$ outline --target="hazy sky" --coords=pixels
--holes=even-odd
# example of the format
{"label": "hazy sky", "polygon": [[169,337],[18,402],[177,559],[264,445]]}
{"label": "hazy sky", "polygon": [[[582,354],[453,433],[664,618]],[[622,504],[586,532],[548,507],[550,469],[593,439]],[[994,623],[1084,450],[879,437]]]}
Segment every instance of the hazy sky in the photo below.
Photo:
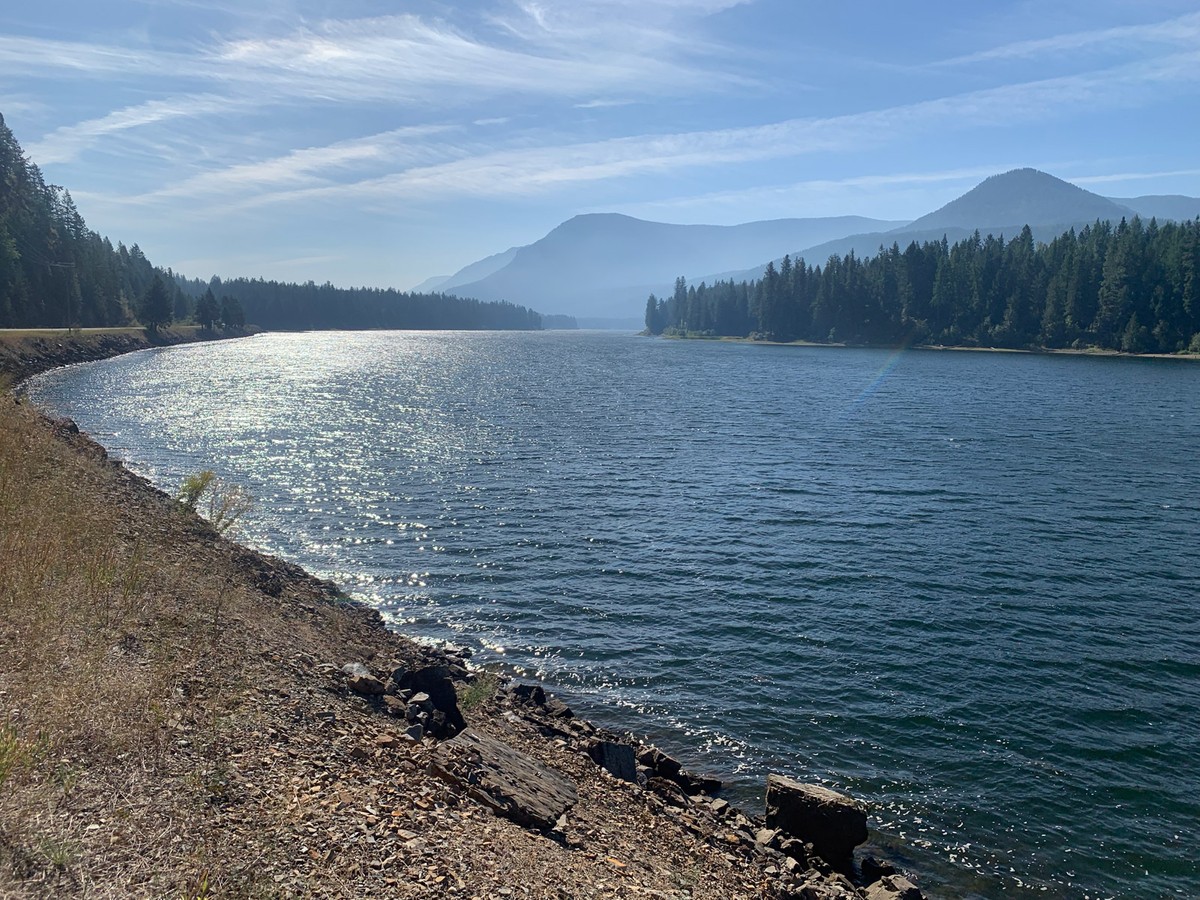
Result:
{"label": "hazy sky", "polygon": [[0,16],[0,112],[49,182],[67,185],[92,229],[143,248],[154,262],[197,277],[244,275],[404,288],[513,245],[529,243],[575,213],[613,211],[664,221],[729,224],[766,218],[847,214],[912,219],[958,196],[990,173],[1031,165],[1111,197],[1171,192],[1200,196],[1200,7],[1192,2],[884,2],[792,0],[503,0],[376,2],[365,0],[32,0],[4,3]]}

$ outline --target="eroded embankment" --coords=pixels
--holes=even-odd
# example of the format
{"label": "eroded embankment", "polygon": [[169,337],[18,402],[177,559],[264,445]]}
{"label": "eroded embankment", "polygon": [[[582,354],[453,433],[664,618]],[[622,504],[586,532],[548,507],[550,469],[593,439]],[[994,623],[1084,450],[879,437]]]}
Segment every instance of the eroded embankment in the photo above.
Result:
{"label": "eroded embankment", "polygon": [[254,328],[215,332],[192,326],[180,326],[151,332],[138,328],[91,329],[80,331],[56,330],[0,330],[0,373],[16,383],[44,371],[62,366],[105,359],[138,350],[189,343],[247,336],[256,332]]}
{"label": "eroded embankment", "polygon": [[[51,421],[8,395],[0,395],[0,896],[636,897],[917,897],[907,882],[866,866],[870,888],[857,887],[815,855],[812,846],[708,796],[716,787],[650,747],[595,728],[536,687],[505,684],[495,675],[471,671],[461,654],[421,646],[385,629],[379,617],[302,570],[235,544],[119,463],[69,423]],[[59,364],[59,347],[48,357],[25,356],[26,368]]]}

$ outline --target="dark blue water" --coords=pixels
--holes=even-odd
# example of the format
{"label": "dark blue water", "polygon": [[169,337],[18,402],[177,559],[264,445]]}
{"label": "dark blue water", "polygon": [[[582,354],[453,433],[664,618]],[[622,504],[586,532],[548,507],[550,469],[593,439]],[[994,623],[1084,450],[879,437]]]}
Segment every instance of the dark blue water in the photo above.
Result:
{"label": "dark blue water", "polygon": [[956,896],[1200,897],[1196,842],[1200,805],[1200,365],[1183,361],[796,348],[653,340],[612,334],[319,333],[275,336],[147,353],[52,373],[31,387],[37,399],[67,414],[167,490],[204,466],[246,486],[259,498],[243,537],[305,565],[376,604],[402,631],[479,648],[478,659],[542,678],[595,719],[653,736],[695,765],[733,780],[735,796],[752,803],[768,770],[826,783],[868,801],[877,844]]}

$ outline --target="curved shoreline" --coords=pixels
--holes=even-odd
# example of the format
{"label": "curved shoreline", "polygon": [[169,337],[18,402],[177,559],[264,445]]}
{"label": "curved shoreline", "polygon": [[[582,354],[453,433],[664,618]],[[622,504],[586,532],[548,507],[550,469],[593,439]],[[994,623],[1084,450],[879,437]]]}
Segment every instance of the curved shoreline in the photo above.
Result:
{"label": "curved shoreline", "polygon": [[[674,829],[673,843],[692,865],[713,871],[717,894],[692,891],[688,896],[742,896],[913,897],[906,880],[896,892],[888,886],[898,883],[886,864],[867,865],[857,888],[802,847],[782,848],[788,837],[765,827],[763,819],[734,810],[722,801],[711,802],[699,791],[713,786],[678,770],[678,764],[649,747],[633,747],[652,780],[645,789],[612,776],[613,770],[628,765],[631,737],[612,734],[574,717],[565,706],[534,687],[501,691],[481,702],[467,724],[502,739],[523,753],[566,772],[591,802],[591,825],[612,829],[635,812],[640,822],[634,834],[643,839]],[[161,491],[108,458],[103,448],[69,425],[42,418],[42,426],[73,453],[102,468],[116,484],[115,497],[123,515],[136,517],[133,528],[162,528],[185,553],[211,565],[228,564],[232,578],[257,595],[261,615],[287,618],[289,608],[299,604],[302,616],[320,619],[348,644],[377,647],[371,656],[358,652],[370,678],[387,684],[387,671],[403,665],[461,670],[460,690],[469,679],[458,655],[420,647],[385,628],[376,611],[345,600],[330,583],[319,581],[299,567],[263,555],[222,538],[197,519],[180,530],[175,503]],[[351,705],[371,700],[366,709],[357,709],[359,731],[374,729],[377,748],[393,749],[395,704],[381,702],[401,692],[388,686],[378,695],[356,691],[338,665],[360,660],[331,657],[328,642],[324,660],[312,653],[299,663],[311,694],[332,693]],[[93,360],[145,347],[103,340],[90,346],[57,345],[21,354],[21,378],[62,365]],[[586,840],[573,838],[568,824],[560,842],[569,852],[546,870],[550,877],[577,877],[569,871],[580,866]],[[600,871],[625,876],[640,852],[628,833],[615,846],[621,857],[603,856]],[[437,748],[424,745],[401,746],[433,767]],[[282,735],[285,745],[312,731],[310,722],[294,723]],[[507,833],[505,852],[518,849],[527,834]],[[593,882],[592,859],[578,874],[581,883]],[[463,797],[452,790],[445,799],[447,809],[464,803]],[[679,777],[695,779],[695,791],[686,789]],[[318,758],[301,756],[310,768],[321,766]],[[293,657],[292,678],[299,674]],[[860,885],[870,879],[870,892]]]}

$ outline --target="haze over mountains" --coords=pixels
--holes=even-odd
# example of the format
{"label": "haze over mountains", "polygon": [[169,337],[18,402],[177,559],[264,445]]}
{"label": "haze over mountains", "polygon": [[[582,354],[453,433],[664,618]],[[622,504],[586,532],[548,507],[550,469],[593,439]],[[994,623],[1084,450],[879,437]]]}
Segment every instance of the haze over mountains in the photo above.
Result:
{"label": "haze over mountains", "polygon": [[977,231],[1012,237],[1027,223],[1038,241],[1047,241],[1068,229],[1102,221],[1134,217],[1187,220],[1200,216],[1200,197],[1154,196],[1120,199],[1103,197],[1040,171],[1025,168],[990,177],[954,201],[909,223],[852,216],[771,220],[732,226],[676,225],[646,221],[618,214],[581,215],[568,220],[534,243],[479,260],[451,276],[429,279],[417,287],[486,300],[507,300],[546,312],[576,316],[582,325],[634,326],[640,320],[648,294],[669,294],[678,275],[693,283],[760,278],[768,263],[789,254],[820,265],[832,254],[874,255],[880,248],[946,238],[952,243]]}

